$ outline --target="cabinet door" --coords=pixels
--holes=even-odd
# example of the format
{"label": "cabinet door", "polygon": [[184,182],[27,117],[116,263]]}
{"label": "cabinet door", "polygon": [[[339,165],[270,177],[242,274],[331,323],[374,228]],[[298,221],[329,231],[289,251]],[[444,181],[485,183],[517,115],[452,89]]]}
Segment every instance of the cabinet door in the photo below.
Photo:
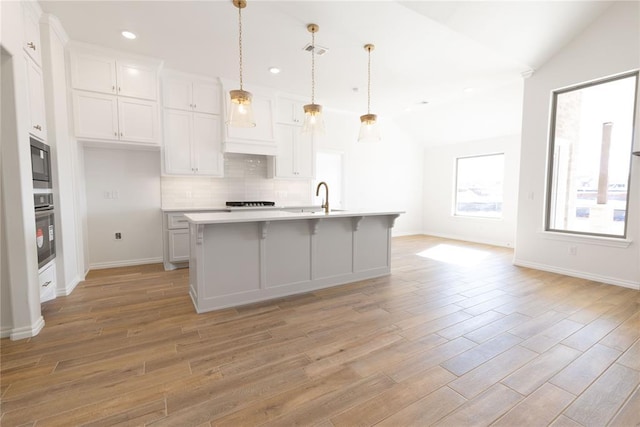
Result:
{"label": "cabinet door", "polygon": [[30,133],[46,141],[45,110],[45,104],[43,82],[42,73],[40,68],[30,57],[25,56],[27,72],[29,108],[30,122],[29,129]]}
{"label": "cabinet door", "polygon": [[283,97],[279,97],[277,100],[277,109],[276,122],[281,123],[295,125],[302,125],[304,118],[303,105],[305,104],[301,101],[295,100]]}
{"label": "cabinet door", "polygon": [[164,150],[165,170],[167,174],[193,174],[191,147],[190,142],[192,138],[191,131],[191,113],[184,111],[164,109]]}
{"label": "cabinet door", "polygon": [[194,111],[198,112],[214,114],[221,114],[221,89],[219,85],[214,83],[210,83],[194,82],[192,86],[193,90],[193,107]]}
{"label": "cabinet door", "polygon": [[116,94],[116,66],[115,59],[107,57],[81,53],[73,53],[71,56],[71,79],[73,88],[111,94]]}
{"label": "cabinet door", "polygon": [[315,174],[315,153],[313,139],[312,135],[303,135],[299,132],[295,138],[294,151],[294,156],[295,160],[294,167],[294,173],[297,178],[314,178]]}
{"label": "cabinet door", "polygon": [[24,35],[23,46],[28,55],[39,65],[41,66],[41,45],[40,41],[39,18],[37,11],[26,2],[22,2],[23,14]]}
{"label": "cabinet door", "polygon": [[200,175],[222,176],[224,171],[223,158],[221,150],[221,138],[220,117],[214,115],[193,113],[193,137],[192,142],[193,164],[195,168],[195,172]]}
{"label": "cabinet door", "polygon": [[75,135],[79,138],[86,138],[112,140],[117,140],[119,135],[118,128],[118,115],[117,98],[113,96],[81,91],[74,91],[73,96]]}
{"label": "cabinet door", "polygon": [[156,144],[158,143],[157,118],[157,103],[148,101],[118,97],[118,110],[120,137],[121,140]]}
{"label": "cabinet door", "polygon": [[157,77],[156,70],[153,68],[130,62],[119,60],[117,62],[117,90],[118,95],[153,100],[157,100]]}
{"label": "cabinet door", "polygon": [[279,178],[291,178],[296,177],[294,169],[294,146],[296,138],[296,132],[300,132],[300,128],[296,126],[282,125],[276,125],[277,139],[277,144],[278,148],[276,157],[275,158],[275,176]]}
{"label": "cabinet door", "polygon": [[188,262],[190,250],[189,243],[189,229],[183,229],[181,230],[168,230],[169,254],[169,262]]}
{"label": "cabinet door", "polygon": [[191,94],[192,90],[192,83],[188,80],[176,78],[166,77],[163,80],[163,93],[162,97],[163,101],[163,106],[166,108],[178,109],[187,111],[191,111],[193,108],[193,103]]}

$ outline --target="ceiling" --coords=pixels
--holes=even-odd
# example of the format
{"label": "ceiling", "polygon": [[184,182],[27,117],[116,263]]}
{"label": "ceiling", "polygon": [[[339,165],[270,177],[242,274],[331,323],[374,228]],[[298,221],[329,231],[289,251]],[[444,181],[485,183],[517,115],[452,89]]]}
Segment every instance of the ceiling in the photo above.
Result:
{"label": "ceiling", "polygon": [[[316,57],[316,99],[327,108],[364,114],[366,110],[367,54],[363,47],[368,42],[377,46],[372,53],[372,112],[400,118],[451,110],[451,103],[468,102],[467,110],[488,114],[487,107],[512,111],[511,104],[521,102],[522,74],[538,68],[612,4],[606,1],[321,1],[308,0],[286,1],[250,0],[243,13],[244,88],[250,91],[252,85],[273,87],[279,90],[310,96],[310,54],[302,49],[311,39],[305,25],[316,22],[320,27],[315,43],[329,49],[327,55]],[[165,60],[165,68],[231,79],[238,79],[238,13],[231,0],[177,1],[40,1],[44,10],[57,16],[71,39]],[[119,34],[124,28],[138,34],[137,40],[126,40]],[[449,135],[445,130],[437,134],[419,133],[424,141]],[[483,102],[488,93],[500,93],[492,97],[502,102]],[[283,69],[277,76],[268,72],[271,65]],[[415,120],[400,120],[408,126]],[[506,134],[507,129],[492,132]]]}

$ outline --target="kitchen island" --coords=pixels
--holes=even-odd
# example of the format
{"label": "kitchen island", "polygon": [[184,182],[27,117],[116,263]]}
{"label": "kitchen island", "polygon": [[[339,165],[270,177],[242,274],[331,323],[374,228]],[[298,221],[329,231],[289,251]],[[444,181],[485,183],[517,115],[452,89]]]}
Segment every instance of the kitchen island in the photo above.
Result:
{"label": "kitchen island", "polygon": [[404,212],[333,211],[329,212],[244,211],[238,212],[196,213],[184,215],[189,223],[190,244],[189,273],[190,294],[197,312],[200,313],[309,291],[390,274],[391,230],[397,217]]}

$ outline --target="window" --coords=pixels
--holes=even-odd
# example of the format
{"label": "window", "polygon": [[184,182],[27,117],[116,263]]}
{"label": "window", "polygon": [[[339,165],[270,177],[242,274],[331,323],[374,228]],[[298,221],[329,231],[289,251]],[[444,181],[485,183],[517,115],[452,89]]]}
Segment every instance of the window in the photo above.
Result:
{"label": "window", "polygon": [[626,236],[627,207],[630,190],[630,170],[638,72],[627,74],[554,92],[553,97],[550,148],[549,174],[547,196],[546,230],[622,238]]}
{"label": "window", "polygon": [[455,215],[461,216],[502,218],[504,154],[493,154],[481,156],[457,158],[456,163],[456,182]]}

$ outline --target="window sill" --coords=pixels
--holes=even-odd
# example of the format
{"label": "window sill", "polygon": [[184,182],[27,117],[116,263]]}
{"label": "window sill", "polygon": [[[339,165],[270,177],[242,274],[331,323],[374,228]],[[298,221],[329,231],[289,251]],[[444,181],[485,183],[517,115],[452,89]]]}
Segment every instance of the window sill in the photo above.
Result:
{"label": "window sill", "polygon": [[621,248],[627,248],[632,244],[632,240],[625,238],[618,238],[594,236],[588,236],[566,233],[562,233],[547,231],[537,231],[544,239],[560,241],[566,242],[587,244]]}

